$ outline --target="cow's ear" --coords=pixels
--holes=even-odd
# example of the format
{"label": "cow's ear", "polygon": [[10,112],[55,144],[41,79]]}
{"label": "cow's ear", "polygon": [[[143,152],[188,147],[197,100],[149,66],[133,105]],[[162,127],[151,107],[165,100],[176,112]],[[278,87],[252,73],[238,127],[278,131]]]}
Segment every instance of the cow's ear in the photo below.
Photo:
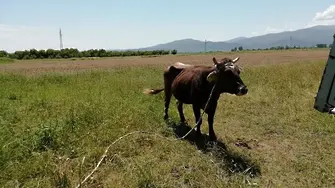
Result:
{"label": "cow's ear", "polygon": [[216,71],[212,71],[207,77],[207,81],[210,82],[216,81],[217,79],[217,72]]}
{"label": "cow's ear", "polygon": [[215,57],[212,58],[214,65],[215,65],[219,64],[218,63]]}

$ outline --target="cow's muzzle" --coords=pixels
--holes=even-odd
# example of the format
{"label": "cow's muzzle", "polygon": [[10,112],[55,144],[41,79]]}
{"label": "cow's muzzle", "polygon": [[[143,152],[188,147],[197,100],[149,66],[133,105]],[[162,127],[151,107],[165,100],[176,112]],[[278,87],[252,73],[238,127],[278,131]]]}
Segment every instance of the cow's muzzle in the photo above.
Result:
{"label": "cow's muzzle", "polygon": [[248,92],[248,88],[246,86],[242,86],[238,88],[237,96],[246,95]]}

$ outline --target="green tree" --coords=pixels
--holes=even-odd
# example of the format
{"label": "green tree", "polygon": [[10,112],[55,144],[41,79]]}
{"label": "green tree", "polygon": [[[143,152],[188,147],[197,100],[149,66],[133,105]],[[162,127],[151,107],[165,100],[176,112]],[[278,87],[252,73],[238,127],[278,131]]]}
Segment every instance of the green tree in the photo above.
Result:
{"label": "green tree", "polygon": [[47,54],[45,54],[46,58],[50,58],[51,59],[56,57],[57,53],[54,49],[47,49],[45,53]]}
{"label": "green tree", "polygon": [[0,57],[8,57],[9,54],[5,51],[4,50],[0,50]]}
{"label": "green tree", "polygon": [[29,56],[28,54],[29,58],[27,59],[35,59],[40,58],[38,51],[35,49],[30,49],[29,52]]}
{"label": "green tree", "polygon": [[[75,48],[64,48],[66,49],[58,50],[51,49],[43,50],[39,50],[33,49],[21,51],[16,51],[13,53],[9,53],[3,50],[0,50],[0,57],[9,57],[15,59],[41,59],[48,58],[52,59],[54,58],[58,59],[60,58],[95,57],[106,57],[129,56],[141,56],[160,55],[177,54],[177,50],[171,50],[173,51],[165,50],[139,51],[126,50],[128,51],[107,51],[104,49],[93,49],[81,51]],[[236,52],[237,48],[235,48]]]}
{"label": "green tree", "polygon": [[286,49],[282,46],[277,46],[276,48],[277,50],[281,50]]}
{"label": "green tree", "polygon": [[316,44],[316,47],[319,48],[326,48],[327,46],[327,44]]}
{"label": "green tree", "polygon": [[106,50],[102,49],[99,49],[98,54],[99,57],[107,57],[107,55]]}
{"label": "green tree", "polygon": [[43,59],[46,58],[47,58],[46,51],[44,50],[39,50],[37,53],[39,58]]}

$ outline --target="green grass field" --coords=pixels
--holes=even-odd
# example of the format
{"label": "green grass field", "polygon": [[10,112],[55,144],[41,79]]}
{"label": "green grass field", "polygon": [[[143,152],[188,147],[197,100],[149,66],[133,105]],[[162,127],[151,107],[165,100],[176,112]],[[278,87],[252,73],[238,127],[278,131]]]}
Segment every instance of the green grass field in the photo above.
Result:
{"label": "green grass field", "polygon": [[[174,98],[171,103],[170,114],[171,119],[169,123],[164,122],[163,117],[164,102],[163,93],[156,96],[149,96],[142,93],[144,88],[154,88],[163,86],[162,69],[151,67],[127,67],[102,71],[90,71],[82,73],[52,73],[26,76],[13,73],[1,73],[0,108],[0,187],[74,187],[93,170],[108,145],[124,134],[138,130],[152,132],[157,134],[134,134],[121,140],[111,147],[106,158],[97,171],[83,186],[88,187],[152,187],[244,187],[248,186],[271,187],[335,187],[335,134],[334,119],[329,115],[320,113],[313,109],[314,99],[319,85],[325,62],[308,61],[301,63],[245,67],[242,76],[249,89],[249,95],[241,97],[226,95],[221,95],[214,122],[214,129],[219,140],[217,145],[206,145],[201,141],[195,142],[192,134],[188,140],[171,141],[178,135],[182,135],[187,132],[186,128],[178,128],[178,116]],[[194,118],[191,106],[185,105],[184,110],[190,127],[194,127]],[[201,132],[208,134],[207,116],[205,116]]]}
{"label": "green grass field", "polygon": [[0,64],[6,64],[15,62],[15,60],[14,59],[6,58],[1,57],[3,58],[1,58],[0,56]]}

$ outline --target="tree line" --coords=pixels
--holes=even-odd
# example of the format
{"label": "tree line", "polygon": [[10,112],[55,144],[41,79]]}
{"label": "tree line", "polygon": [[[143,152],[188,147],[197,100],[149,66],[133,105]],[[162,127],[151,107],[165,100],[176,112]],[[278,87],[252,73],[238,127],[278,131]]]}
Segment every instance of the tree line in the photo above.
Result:
{"label": "tree line", "polygon": [[170,54],[174,55],[177,54],[177,50],[163,50],[141,51],[133,51],[129,50],[125,51],[110,51],[103,49],[93,49],[81,51],[77,49],[73,48],[67,48],[60,50],[51,49],[43,50],[39,50],[33,49],[21,51],[15,51],[14,53],[10,53],[0,49],[0,57],[6,57],[14,59],[58,59],[65,58],[63,59],[71,58],[94,57],[115,57],[136,56],[143,56],[162,55],[166,55]]}
{"label": "tree line", "polygon": [[316,44],[315,47],[308,47],[292,46],[287,46],[289,45],[283,46],[278,46],[269,48],[261,49],[263,48],[253,49],[243,49],[243,47],[241,46],[232,48],[231,50],[232,52],[235,51],[250,50],[250,51],[265,50],[280,50],[297,49],[301,49],[318,48],[332,48],[332,44]]}
{"label": "tree line", "polygon": [[[10,53],[0,49],[0,57],[5,57],[15,59],[64,59],[71,58],[94,57],[115,57],[136,56],[145,56],[166,55],[170,54],[174,55],[177,54],[177,50],[163,50],[141,51],[134,51],[130,50],[122,51],[111,51],[103,49],[93,49],[81,51],[77,49],[73,48],[67,48],[60,50],[51,49],[43,50],[39,50],[33,49],[21,51],[15,51],[14,53]],[[268,50],[278,50],[297,49],[320,48],[331,48],[333,44],[316,44],[315,47],[305,47],[295,46],[291,47],[287,45],[288,46],[280,46],[262,49],[261,48],[257,49],[245,49],[241,46],[231,49],[231,51],[245,51]]]}

